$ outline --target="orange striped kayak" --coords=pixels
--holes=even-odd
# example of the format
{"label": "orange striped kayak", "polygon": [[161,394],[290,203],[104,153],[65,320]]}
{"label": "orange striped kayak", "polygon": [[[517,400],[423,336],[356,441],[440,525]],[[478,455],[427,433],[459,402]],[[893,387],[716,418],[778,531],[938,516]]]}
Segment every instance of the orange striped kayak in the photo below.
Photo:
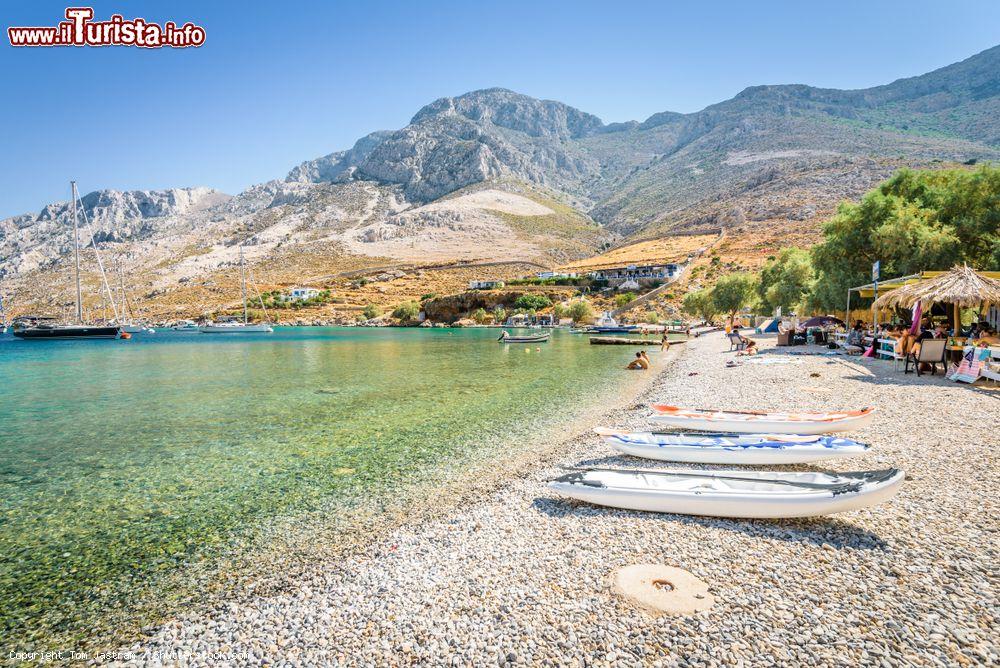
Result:
{"label": "orange striped kayak", "polygon": [[814,413],[731,411],[700,409],[690,409],[654,403],[651,407],[655,412],[654,421],[682,429],[721,432],[791,434],[807,435],[857,430],[870,425],[874,417],[874,408],[849,411]]}

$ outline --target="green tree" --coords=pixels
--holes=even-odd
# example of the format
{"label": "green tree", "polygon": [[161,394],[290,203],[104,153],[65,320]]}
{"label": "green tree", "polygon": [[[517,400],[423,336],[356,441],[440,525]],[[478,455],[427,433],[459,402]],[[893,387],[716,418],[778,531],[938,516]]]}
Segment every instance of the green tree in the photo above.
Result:
{"label": "green tree", "polygon": [[652,324],[658,324],[660,317],[656,311],[650,310],[645,313],[644,318],[644,322]]}
{"label": "green tree", "polygon": [[556,303],[553,307],[553,316],[557,321],[562,318],[566,316],[566,306],[562,303]]}
{"label": "green tree", "polygon": [[823,226],[824,241],[811,250],[816,279],[809,302],[825,310],[844,307],[848,288],[870,282],[872,263],[880,261],[882,278],[890,278],[926,270],[943,270],[963,261],[981,270],[1000,269],[1000,168],[985,166],[976,170],[902,170],[854,204],[842,204],[834,217]]}
{"label": "green tree", "polygon": [[615,296],[614,301],[616,307],[621,308],[628,304],[636,298],[636,294],[630,291],[630,292],[621,293]]}
{"label": "green tree", "polygon": [[814,273],[809,252],[795,247],[790,247],[782,250],[777,257],[767,261],[761,270],[757,287],[757,292],[761,305],[769,312],[780,306],[786,313],[797,309],[812,288]]}
{"label": "green tree", "polygon": [[375,304],[369,304],[365,306],[362,312],[363,318],[370,320],[378,317],[381,315],[381,311]]}
{"label": "green tree", "polygon": [[493,319],[496,324],[501,324],[506,321],[507,316],[507,312],[505,308],[501,305],[496,305],[492,311]]}
{"label": "green tree", "polygon": [[522,309],[526,311],[535,311],[549,307],[552,303],[550,299],[543,295],[523,294],[516,299],[513,305],[515,309]]}
{"label": "green tree", "polygon": [[703,288],[702,289],[689,292],[685,295],[682,301],[682,311],[689,315],[700,318],[706,322],[712,322],[717,312],[711,289]]}
{"label": "green tree", "polygon": [[478,308],[471,313],[471,317],[477,324],[481,324],[485,323],[488,317],[487,311],[483,308]]}
{"label": "green tree", "polygon": [[572,318],[575,323],[590,322],[594,320],[594,311],[590,303],[585,299],[581,298],[573,301],[569,305],[566,312],[568,316]]}
{"label": "green tree", "polygon": [[407,301],[396,306],[392,313],[392,317],[403,322],[413,321],[418,317],[420,310],[420,305],[414,301]]}
{"label": "green tree", "polygon": [[736,272],[721,277],[712,290],[712,301],[717,312],[727,314],[731,325],[735,320],[735,315],[742,309],[750,304],[753,300],[755,295],[756,281],[754,275],[744,272]]}

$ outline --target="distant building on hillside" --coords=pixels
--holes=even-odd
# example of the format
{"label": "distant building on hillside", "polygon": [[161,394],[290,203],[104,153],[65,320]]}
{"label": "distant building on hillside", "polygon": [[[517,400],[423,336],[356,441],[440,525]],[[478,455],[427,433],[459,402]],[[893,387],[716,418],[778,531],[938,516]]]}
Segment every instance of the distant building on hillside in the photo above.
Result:
{"label": "distant building on hillside", "polygon": [[575,272],[567,272],[546,271],[535,274],[537,278],[542,280],[558,278],[575,278],[579,275]]}
{"label": "distant building on hillside", "polygon": [[294,287],[285,296],[286,301],[298,301],[311,299],[320,296],[320,290],[309,287]]}
{"label": "distant building on hillside", "polygon": [[622,266],[599,268],[587,273],[591,278],[608,281],[612,285],[629,281],[640,283],[647,283],[659,281],[673,281],[682,273],[683,267],[676,263],[665,263],[663,264],[639,265],[631,264]]}
{"label": "distant building on hillside", "polygon": [[498,289],[504,287],[504,282],[499,280],[471,280],[469,283],[469,290],[481,290]]}

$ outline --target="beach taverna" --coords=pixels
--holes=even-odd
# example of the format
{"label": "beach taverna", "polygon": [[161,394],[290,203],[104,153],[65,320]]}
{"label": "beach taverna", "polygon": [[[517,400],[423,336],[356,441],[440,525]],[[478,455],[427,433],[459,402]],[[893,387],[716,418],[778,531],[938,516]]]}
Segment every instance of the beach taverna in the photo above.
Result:
{"label": "beach taverna", "polygon": [[965,308],[983,307],[984,317],[995,327],[1000,323],[996,322],[1000,315],[997,308],[1000,304],[1000,271],[975,271],[964,264],[947,271],[926,271],[881,282],[850,288],[847,299],[847,322],[851,321],[851,292],[863,298],[877,298],[873,305],[875,310],[896,307],[911,308],[919,302],[925,310],[932,304],[951,304],[953,309],[952,317],[956,327],[960,326],[959,309]]}

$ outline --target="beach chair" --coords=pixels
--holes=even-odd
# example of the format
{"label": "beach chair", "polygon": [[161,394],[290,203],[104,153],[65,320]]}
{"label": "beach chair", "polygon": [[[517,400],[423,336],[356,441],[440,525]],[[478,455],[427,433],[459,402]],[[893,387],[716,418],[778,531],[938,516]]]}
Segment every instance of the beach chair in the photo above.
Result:
{"label": "beach chair", "polygon": [[745,344],[742,339],[738,332],[734,331],[730,333],[729,332],[728,337],[730,341],[730,351],[737,350],[737,351],[745,349]]}
{"label": "beach chair", "polygon": [[913,364],[916,370],[918,376],[922,375],[921,364],[932,364],[932,375],[936,375],[937,365],[941,365],[943,373],[946,369],[946,364],[945,360],[947,339],[925,339],[921,344],[918,354],[914,355],[912,352],[907,355],[904,368],[904,373],[910,373],[910,365]]}

